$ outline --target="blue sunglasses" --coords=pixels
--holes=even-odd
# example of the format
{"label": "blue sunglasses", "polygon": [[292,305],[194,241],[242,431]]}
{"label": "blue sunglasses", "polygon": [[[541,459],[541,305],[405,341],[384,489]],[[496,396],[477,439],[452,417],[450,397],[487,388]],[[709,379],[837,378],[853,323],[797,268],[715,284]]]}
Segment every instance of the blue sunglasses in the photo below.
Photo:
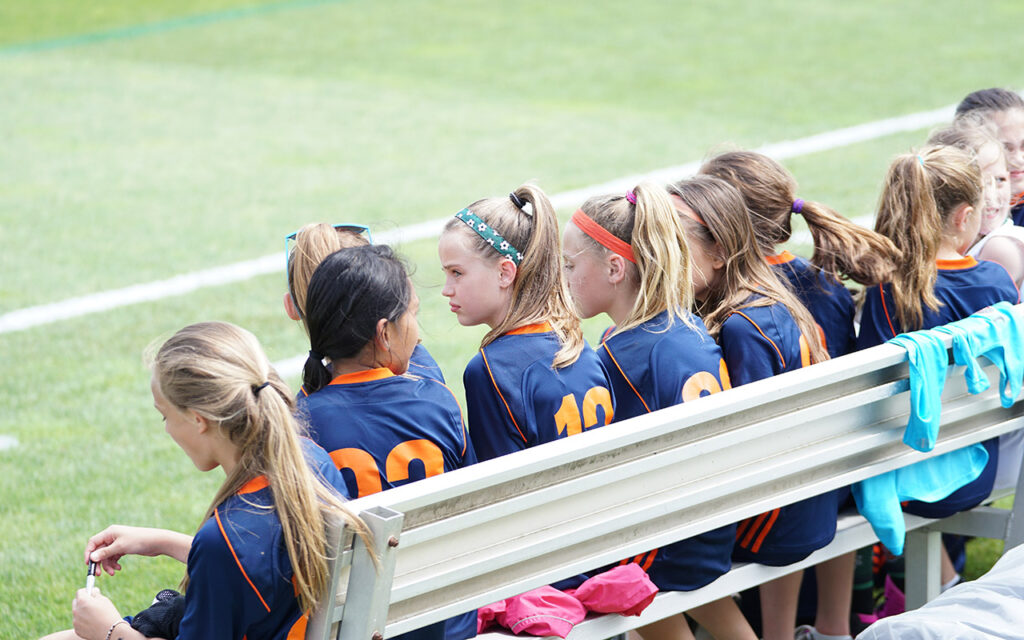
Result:
{"label": "blue sunglasses", "polygon": [[[365,234],[369,244],[373,244],[372,235],[368,226],[359,224],[349,223],[341,223],[332,225],[334,229],[339,230],[349,231],[360,235]],[[291,251],[291,242],[295,241],[301,230],[297,230],[289,234],[285,238],[286,278],[286,283],[290,281],[289,263],[289,259]]]}

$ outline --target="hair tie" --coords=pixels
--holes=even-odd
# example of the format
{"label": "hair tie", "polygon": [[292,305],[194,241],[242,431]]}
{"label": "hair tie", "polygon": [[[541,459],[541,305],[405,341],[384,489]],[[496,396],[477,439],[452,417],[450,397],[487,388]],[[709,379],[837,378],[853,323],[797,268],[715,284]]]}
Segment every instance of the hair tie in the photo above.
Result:
{"label": "hair tie", "polygon": [[516,207],[521,210],[525,207],[526,203],[523,199],[519,197],[516,193],[513,192],[509,194],[509,198]]}
{"label": "hair tie", "polygon": [[920,164],[922,168],[925,168],[925,162],[922,156],[918,154],[916,157]]}
{"label": "hair tie", "polygon": [[261,390],[266,387],[271,383],[268,379],[259,385],[252,385],[252,391],[255,396],[258,396]]}
{"label": "hair tie", "polygon": [[803,206],[805,202],[803,199],[798,198],[793,201],[791,208],[792,213],[801,213]]}
{"label": "hair tie", "polygon": [[571,216],[571,222],[587,235],[606,248],[636,265],[636,260],[631,245],[614,235],[579,209]]}
{"label": "hair tie", "polygon": [[323,356],[314,350],[310,350],[308,353],[310,359],[314,360],[321,363],[323,362]]}
{"label": "hair tie", "polygon": [[490,246],[500,254],[508,258],[517,266],[523,261],[523,254],[506,240],[502,236],[479,217],[466,208],[456,213],[455,217],[464,222]]}
{"label": "hair tie", "polygon": [[636,205],[637,201],[635,191],[631,190],[626,193],[625,197],[629,203]]}

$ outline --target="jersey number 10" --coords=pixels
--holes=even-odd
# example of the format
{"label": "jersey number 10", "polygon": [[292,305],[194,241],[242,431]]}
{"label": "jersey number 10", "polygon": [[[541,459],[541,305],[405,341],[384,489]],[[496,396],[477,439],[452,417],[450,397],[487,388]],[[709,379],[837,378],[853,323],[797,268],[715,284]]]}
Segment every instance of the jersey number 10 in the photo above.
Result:
{"label": "jersey number 10", "polygon": [[599,420],[598,409],[602,409],[604,425],[610,424],[613,417],[613,409],[611,395],[608,389],[604,387],[593,387],[585,394],[582,405],[582,416],[573,393],[563,396],[561,405],[554,417],[559,436],[566,435],[571,436],[581,433],[583,429],[588,429],[597,425]]}

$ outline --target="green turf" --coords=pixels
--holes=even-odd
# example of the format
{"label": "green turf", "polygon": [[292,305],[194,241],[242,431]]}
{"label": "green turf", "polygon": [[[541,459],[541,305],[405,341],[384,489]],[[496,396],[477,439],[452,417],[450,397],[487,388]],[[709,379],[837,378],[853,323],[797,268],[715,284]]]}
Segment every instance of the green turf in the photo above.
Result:
{"label": "green turf", "polygon": [[[1024,86],[1015,58],[1005,56],[1024,14],[1021,4],[1001,1],[967,12],[959,2],[721,2],[703,7],[652,2],[423,2],[207,0],[87,3],[71,0],[11,0],[0,4],[0,239],[0,313],[283,251],[283,235],[311,220],[368,222],[378,231],[445,216],[481,196],[505,193],[530,178],[553,193],[698,159],[719,142],[756,146],[955,103],[967,91],[990,85]],[[151,402],[139,352],[154,339],[193,321],[224,318],[255,331],[274,361],[305,351],[304,334],[281,312],[282,273],[0,336],[0,435],[14,435],[22,445],[0,454],[0,638],[32,637],[69,624],[69,600],[82,581],[81,550],[87,537],[112,521],[193,530],[219,480],[218,472],[201,476],[165,434]],[[799,179],[801,197],[824,201],[850,216],[870,214],[889,158],[925,138],[921,130],[786,161]],[[424,340],[461,397],[461,370],[484,332],[458,326],[441,295],[435,243],[425,239],[400,248],[415,265]],[[101,582],[125,614],[182,574],[172,560],[132,559],[124,576]],[[586,335],[594,342],[605,320],[588,322]],[[999,551],[981,551],[983,568]]]}

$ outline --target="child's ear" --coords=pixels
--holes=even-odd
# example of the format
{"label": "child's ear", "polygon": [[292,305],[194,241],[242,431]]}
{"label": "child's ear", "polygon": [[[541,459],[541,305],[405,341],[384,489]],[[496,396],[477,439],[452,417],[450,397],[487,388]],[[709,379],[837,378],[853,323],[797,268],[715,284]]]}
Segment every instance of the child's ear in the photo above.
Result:
{"label": "child's ear", "polygon": [[291,294],[286,292],[284,295],[283,302],[286,313],[291,320],[298,321],[301,319],[300,315],[292,297]]}
{"label": "child's ear", "polygon": [[711,253],[711,265],[716,271],[724,267],[726,263],[725,253],[721,246],[716,242],[713,247]]}
{"label": "child's ear", "polygon": [[974,207],[971,205],[966,203],[957,207],[953,213],[952,220],[955,230],[959,232],[965,231],[968,226],[968,221],[970,217],[974,212]]}
{"label": "child's ear", "polygon": [[500,288],[504,289],[509,288],[513,285],[518,269],[514,262],[510,259],[503,259],[499,264],[498,282]]}
{"label": "child's ear", "polygon": [[374,340],[378,349],[385,352],[390,350],[389,322],[384,318],[380,318],[376,324]]}
{"label": "child's ear", "polygon": [[611,254],[608,258],[607,264],[608,282],[613,285],[617,285],[625,279],[627,270],[626,261],[623,257],[617,254]]}

